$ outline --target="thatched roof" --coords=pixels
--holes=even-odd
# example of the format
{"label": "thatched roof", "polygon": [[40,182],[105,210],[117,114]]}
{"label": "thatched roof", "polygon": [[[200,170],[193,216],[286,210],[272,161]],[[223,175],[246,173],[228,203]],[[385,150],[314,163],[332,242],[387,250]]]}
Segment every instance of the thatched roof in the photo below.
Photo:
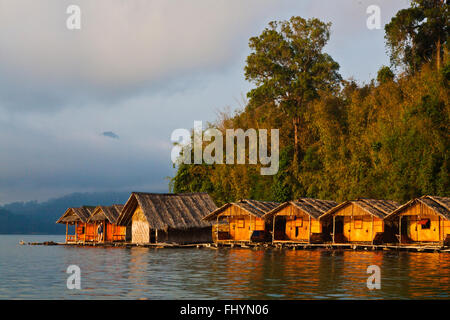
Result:
{"label": "thatched roof", "polygon": [[356,200],[346,201],[329,210],[319,218],[320,220],[333,214],[342,208],[346,207],[347,205],[354,204],[356,205],[368,213],[378,218],[383,219],[389,214],[399,207],[399,205],[397,202],[388,200],[364,199],[358,199]]}
{"label": "thatched roof", "polygon": [[94,206],[81,206],[83,207],[75,208],[68,208],[62,216],[58,219],[56,223],[62,223],[87,222],[87,221],[93,212],[95,208]]}
{"label": "thatched roof", "polygon": [[97,206],[88,220],[88,222],[95,221],[101,221],[107,219],[111,224],[115,224],[124,206],[125,205],[113,205],[111,206]]}
{"label": "thatched roof", "polygon": [[273,202],[244,199],[236,202],[228,203],[217,209],[212,212],[205,217],[204,220],[209,221],[216,219],[219,214],[220,214],[229,207],[234,205],[240,207],[246,211],[250,214],[259,218],[263,216],[268,212],[279,206],[279,203]]}
{"label": "thatched roof", "polygon": [[291,205],[299,209],[312,217],[312,218],[317,219],[329,210],[333,208],[339,204],[334,201],[309,198],[299,198],[299,199],[292,201],[285,202],[280,205],[267,213],[262,217],[265,219],[269,219],[273,217],[277,213],[284,208],[289,205]]}
{"label": "thatched roof", "polygon": [[384,219],[390,219],[396,216],[411,206],[417,203],[421,203],[425,205],[447,220],[450,220],[450,197],[442,197],[425,195],[419,198],[412,199],[403,205],[399,207]]}
{"label": "thatched roof", "polygon": [[211,226],[211,224],[202,220],[206,215],[217,208],[211,197],[206,193],[161,194],[153,193],[149,193],[133,192],[124,207],[117,221],[117,225],[130,225],[132,216],[138,206],[141,208],[151,228],[159,230],[167,230],[168,228],[177,229],[199,228]]}

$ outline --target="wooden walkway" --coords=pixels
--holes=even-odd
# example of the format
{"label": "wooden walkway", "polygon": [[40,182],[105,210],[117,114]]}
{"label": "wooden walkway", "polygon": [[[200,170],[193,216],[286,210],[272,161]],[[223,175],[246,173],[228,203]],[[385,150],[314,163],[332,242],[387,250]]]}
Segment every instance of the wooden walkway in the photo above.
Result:
{"label": "wooden walkway", "polygon": [[67,246],[90,247],[108,247],[129,248],[136,247],[162,249],[165,248],[207,248],[211,249],[226,248],[266,249],[270,249],[315,250],[319,249],[324,250],[358,250],[373,251],[377,250],[394,251],[432,252],[445,252],[450,253],[450,247],[423,245],[410,245],[388,244],[379,245],[365,244],[360,244],[344,243],[346,244],[332,243],[314,244],[289,242],[275,243],[233,242],[210,243],[188,244],[172,244],[168,243],[146,244],[138,244],[122,242],[110,242],[104,243],[86,242],[70,243],[42,242],[43,243],[30,242],[26,243],[21,240],[20,244],[25,245]]}

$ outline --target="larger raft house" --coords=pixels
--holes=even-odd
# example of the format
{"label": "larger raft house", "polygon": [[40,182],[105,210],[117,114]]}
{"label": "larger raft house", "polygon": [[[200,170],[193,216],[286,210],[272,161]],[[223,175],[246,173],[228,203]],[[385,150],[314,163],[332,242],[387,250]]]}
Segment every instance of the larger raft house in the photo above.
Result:
{"label": "larger raft house", "polygon": [[329,210],[318,219],[324,224],[331,223],[332,229],[331,235],[332,237],[332,243],[378,244],[395,242],[395,235],[393,227],[385,223],[384,218],[399,207],[398,202],[387,200],[361,199],[346,201]]}
{"label": "larger raft house", "polygon": [[272,243],[322,243],[331,240],[329,236],[330,232],[330,224],[324,224],[323,221],[319,221],[319,217],[337,205],[334,201],[323,200],[308,198],[301,198],[294,201],[289,201],[283,203],[264,215],[263,219],[270,221],[273,227],[272,238]]}
{"label": "larger raft house", "polygon": [[419,244],[426,245],[450,245],[450,198],[446,197],[430,196],[422,196],[422,197],[411,200],[395,210],[384,219],[393,223],[397,229],[397,237],[400,245],[415,245]]}
{"label": "larger raft house", "polygon": [[183,244],[202,243],[207,243],[212,242],[212,223],[202,220],[206,215],[217,208],[211,197],[206,193],[164,194],[133,192],[124,207],[118,219],[117,224],[121,226],[127,226],[131,227],[131,242],[135,244],[146,244],[169,243]]}
{"label": "larger raft house", "polygon": [[267,213],[278,206],[280,203],[245,199],[235,202],[226,204],[211,213],[204,218],[204,221],[215,222],[214,231],[214,242],[225,243],[232,243],[236,242],[240,243],[251,242],[271,242],[271,237],[270,233],[271,225],[262,217]]}
{"label": "larger raft house", "polygon": [[[62,224],[66,224],[66,230],[65,243],[71,243],[83,241],[86,241],[87,234],[93,233],[95,228],[92,224],[88,224],[87,222],[93,212],[95,208],[94,206],[84,206],[77,208],[68,208],[62,216],[58,219],[56,223]],[[74,234],[69,234],[69,226],[74,226]]]}

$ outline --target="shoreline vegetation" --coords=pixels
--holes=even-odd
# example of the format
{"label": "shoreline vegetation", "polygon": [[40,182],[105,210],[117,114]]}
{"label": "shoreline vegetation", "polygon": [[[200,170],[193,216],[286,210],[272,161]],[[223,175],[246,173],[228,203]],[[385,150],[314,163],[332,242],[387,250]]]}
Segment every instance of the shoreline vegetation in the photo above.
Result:
{"label": "shoreline vegetation", "polygon": [[170,182],[170,188],[174,193],[203,192],[210,194],[218,206],[241,199],[254,199],[279,202],[305,197],[341,202],[349,199],[366,198],[392,200],[402,203],[425,194],[450,197],[450,127],[449,91],[450,67],[448,52],[448,6],[442,1],[412,0],[410,8],[400,10],[385,27],[386,47],[391,59],[391,67],[381,66],[376,79],[366,84],[358,84],[354,79],[342,79],[339,73],[339,64],[323,50],[330,37],[331,24],[319,20],[294,17],[287,21],[272,22],[258,35],[248,40],[251,52],[246,61],[245,76],[255,87],[247,93],[244,109],[232,113],[222,112],[215,123],[209,125],[223,132],[229,129],[280,129],[280,167],[278,173],[272,176],[259,175],[260,165],[200,164],[178,164],[176,174]]}

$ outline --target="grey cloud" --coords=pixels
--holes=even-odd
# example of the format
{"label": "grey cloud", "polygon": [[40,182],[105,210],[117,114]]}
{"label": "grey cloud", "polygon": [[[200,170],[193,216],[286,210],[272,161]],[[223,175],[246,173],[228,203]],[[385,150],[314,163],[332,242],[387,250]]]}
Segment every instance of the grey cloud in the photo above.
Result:
{"label": "grey cloud", "polygon": [[[236,35],[242,34],[251,27],[255,20],[267,14],[276,4],[269,0],[215,0],[177,1],[155,0],[99,0],[95,1],[83,0],[64,1],[58,0],[0,0],[0,103],[6,108],[23,110],[40,108],[52,110],[92,99],[103,101],[107,99],[117,100],[123,97],[128,97],[162,83],[199,70],[217,70],[231,63],[239,53],[236,46],[246,47],[246,40],[235,43]],[[67,30],[66,25],[66,7],[71,4],[80,5],[82,17],[81,30]]]}
{"label": "grey cloud", "polygon": [[106,131],[102,133],[103,136],[108,137],[114,139],[119,139],[119,136],[113,132],[111,131]]}

